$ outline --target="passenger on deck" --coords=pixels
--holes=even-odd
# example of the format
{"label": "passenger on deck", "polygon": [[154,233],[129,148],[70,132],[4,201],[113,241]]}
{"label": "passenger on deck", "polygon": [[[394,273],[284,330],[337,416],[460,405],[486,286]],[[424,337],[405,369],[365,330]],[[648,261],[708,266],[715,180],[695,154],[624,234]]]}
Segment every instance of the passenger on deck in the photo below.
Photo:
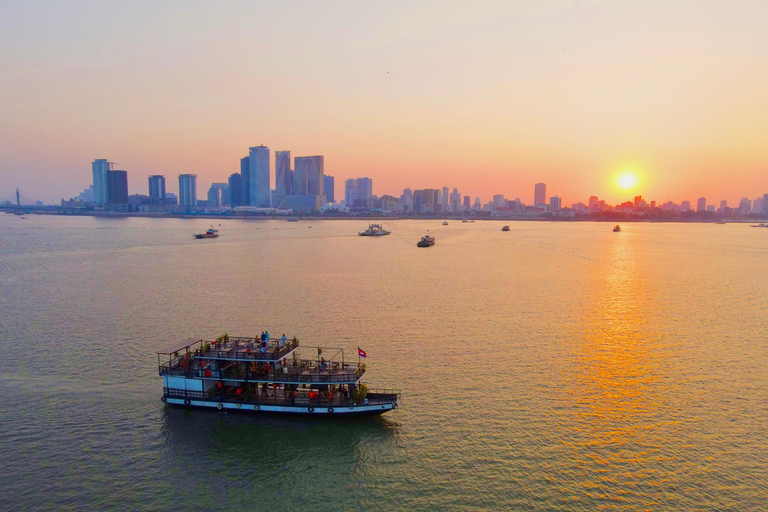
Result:
{"label": "passenger on deck", "polygon": [[320,368],[321,371],[325,371],[326,370],[327,364],[324,358],[321,357],[321,361]]}
{"label": "passenger on deck", "polygon": [[286,336],[284,333],[281,338],[279,346],[282,348],[285,346],[286,342]]}
{"label": "passenger on deck", "polygon": [[265,333],[265,342],[269,343],[269,333],[267,330]]}
{"label": "passenger on deck", "polygon": [[266,382],[262,384],[262,396],[268,397],[267,384]]}
{"label": "passenger on deck", "polygon": [[262,346],[266,341],[266,333],[263,331],[260,338],[262,343]]}

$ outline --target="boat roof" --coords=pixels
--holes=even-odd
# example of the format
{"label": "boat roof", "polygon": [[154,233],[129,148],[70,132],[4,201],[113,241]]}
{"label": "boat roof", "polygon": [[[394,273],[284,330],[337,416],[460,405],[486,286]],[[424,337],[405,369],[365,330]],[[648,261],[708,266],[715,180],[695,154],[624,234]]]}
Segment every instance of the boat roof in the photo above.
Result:
{"label": "boat roof", "polygon": [[197,337],[193,337],[185,340],[176,342],[157,352],[159,354],[172,354],[188,347],[199,342],[203,341],[203,338]]}

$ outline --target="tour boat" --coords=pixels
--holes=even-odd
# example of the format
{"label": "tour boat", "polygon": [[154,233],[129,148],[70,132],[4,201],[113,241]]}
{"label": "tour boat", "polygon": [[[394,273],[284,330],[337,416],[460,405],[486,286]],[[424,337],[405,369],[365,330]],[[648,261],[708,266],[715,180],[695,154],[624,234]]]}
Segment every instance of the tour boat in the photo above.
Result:
{"label": "tour boat", "polygon": [[382,236],[389,235],[390,231],[385,230],[382,225],[378,224],[370,224],[368,228],[364,231],[359,233],[360,236]]}
{"label": "tour boat", "polygon": [[205,232],[206,233],[199,234],[195,234],[192,236],[196,239],[215,238],[219,236],[218,231],[212,227]]}
{"label": "tour boat", "polygon": [[504,232],[510,231],[510,227],[507,225],[505,225],[502,229],[502,231],[506,231]]}
{"label": "tour boat", "polygon": [[617,225],[613,228],[613,232],[620,232],[621,230],[620,226],[618,225]]}
{"label": "tour boat", "polygon": [[357,362],[345,361],[343,349],[312,347],[301,347],[302,355],[297,338],[263,341],[257,338],[231,337],[226,334],[214,340],[192,338],[172,345],[158,352],[159,375],[163,378],[162,402],[175,405],[231,411],[262,412],[330,416],[377,415],[397,408],[401,393],[393,390],[369,390],[361,381],[367,367],[358,361],[367,354],[358,348]]}
{"label": "tour boat", "polygon": [[435,238],[431,236],[427,235],[426,235],[422,237],[422,238],[417,244],[418,247],[429,247],[435,244]]}

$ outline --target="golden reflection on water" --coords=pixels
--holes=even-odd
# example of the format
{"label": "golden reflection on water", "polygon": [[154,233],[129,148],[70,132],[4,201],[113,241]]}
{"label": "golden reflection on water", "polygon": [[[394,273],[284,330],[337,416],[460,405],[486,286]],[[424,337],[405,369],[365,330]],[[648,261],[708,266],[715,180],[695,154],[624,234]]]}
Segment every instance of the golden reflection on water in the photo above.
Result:
{"label": "golden reflection on water", "polygon": [[574,339],[575,365],[569,386],[574,415],[566,421],[571,432],[563,438],[573,457],[562,462],[565,473],[564,491],[573,500],[595,500],[605,506],[626,506],[643,494],[641,501],[647,507],[658,503],[658,483],[669,477],[658,469],[658,461],[662,459],[659,429],[661,422],[659,410],[663,398],[657,370],[660,356],[657,345],[658,335],[654,331],[649,302],[650,293],[644,286],[642,262],[629,231],[617,234],[600,259],[602,264],[595,269],[581,320],[582,331]]}

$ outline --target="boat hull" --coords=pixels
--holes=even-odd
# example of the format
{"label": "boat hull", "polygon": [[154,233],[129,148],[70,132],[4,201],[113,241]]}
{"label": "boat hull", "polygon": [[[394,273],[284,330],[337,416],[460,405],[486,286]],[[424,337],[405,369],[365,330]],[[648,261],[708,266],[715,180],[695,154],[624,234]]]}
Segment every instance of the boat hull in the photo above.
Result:
{"label": "boat hull", "polygon": [[353,406],[301,405],[259,404],[210,400],[203,400],[163,397],[163,401],[167,404],[191,408],[213,409],[223,411],[299,415],[309,416],[336,417],[379,415],[397,408],[395,403],[375,404],[358,404]]}

